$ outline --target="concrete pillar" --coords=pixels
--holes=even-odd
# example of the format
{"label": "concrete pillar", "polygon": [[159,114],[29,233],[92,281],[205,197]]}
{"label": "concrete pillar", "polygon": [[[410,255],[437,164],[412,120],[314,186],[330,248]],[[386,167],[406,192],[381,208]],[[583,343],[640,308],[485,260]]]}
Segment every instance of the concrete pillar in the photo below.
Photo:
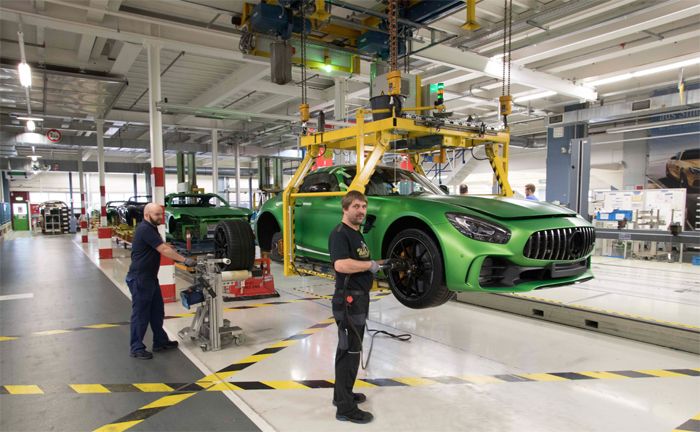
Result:
{"label": "concrete pillar", "polygon": [[625,163],[625,167],[623,171],[623,189],[633,189],[639,185],[646,187],[647,182],[646,177],[648,153],[648,141],[638,139],[648,137],[649,131],[645,130],[628,132],[622,134],[623,138],[623,152],[622,159]]}
{"label": "concrete pillar", "polygon": [[98,247],[99,259],[112,259],[111,239],[112,235],[111,228],[107,226],[106,204],[105,167],[104,144],[104,119],[96,119],[96,131],[98,154],[98,169],[100,197],[100,226],[98,229]]}
{"label": "concrete pillar", "polygon": [[213,193],[218,194],[219,192],[219,186],[218,177],[219,179],[218,170],[218,133],[217,129],[212,129],[212,189]]}
{"label": "concrete pillar", "polygon": [[133,192],[134,196],[137,196],[138,194],[138,175],[137,173],[133,173]]}
{"label": "concrete pillar", "polygon": [[240,144],[236,143],[235,148],[235,176],[236,198],[236,206],[239,207],[240,205]]}
{"label": "concrete pillar", "polygon": [[[153,184],[152,201],[162,207],[165,213],[165,179],[162,131],[162,113],[157,110],[156,103],[161,100],[161,80],[160,45],[154,42],[146,44],[148,63],[149,103],[150,139],[151,169],[153,177]],[[158,278],[164,302],[174,302],[176,298],[176,288],[174,274],[174,262],[161,255],[160,268]],[[158,230],[163,240],[165,240],[165,226],[162,224],[158,226]]]}
{"label": "concrete pillar", "polygon": [[347,93],[347,79],[340,77],[335,77],[334,80],[335,84],[334,89],[334,116],[335,120],[340,121],[345,121],[347,118],[346,95]]}
{"label": "concrete pillar", "polygon": [[81,243],[86,244],[88,243],[88,221],[86,215],[86,199],[85,182],[83,168],[83,158],[82,151],[79,155],[78,160],[79,184],[81,201],[81,212],[80,223],[81,239]]}

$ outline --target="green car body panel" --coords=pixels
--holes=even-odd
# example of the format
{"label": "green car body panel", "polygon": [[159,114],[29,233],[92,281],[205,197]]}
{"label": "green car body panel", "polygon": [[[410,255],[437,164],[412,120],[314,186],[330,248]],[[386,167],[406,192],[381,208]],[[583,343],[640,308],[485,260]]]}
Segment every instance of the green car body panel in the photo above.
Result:
{"label": "green car body panel", "polygon": [[[449,291],[522,292],[553,285],[564,285],[592,278],[590,267],[590,251],[574,260],[535,259],[525,257],[524,249],[534,232],[567,228],[587,228],[591,231],[590,244],[594,240],[592,225],[572,211],[549,203],[513,198],[474,196],[445,196],[436,187],[435,194],[375,196],[368,194],[367,217],[362,229],[373,259],[385,258],[389,244],[395,235],[405,228],[419,228],[425,230],[436,240],[444,262],[444,281]],[[342,215],[341,198],[335,197],[297,198],[295,208],[297,256],[329,262],[327,241],[330,231],[340,222]],[[479,279],[486,259],[506,259],[510,264],[536,273],[555,264],[562,266],[585,261],[586,270],[575,275],[552,278],[533,278],[505,286],[492,285],[482,286]],[[510,231],[510,237],[505,245],[472,239],[463,234],[446,218],[448,213],[464,215],[497,225]],[[282,202],[279,196],[265,202],[256,223],[256,232],[262,249],[267,249],[274,220],[279,228],[282,220]],[[314,172],[332,174],[339,180],[341,191],[350,167],[329,167]],[[393,172],[394,168],[378,168]]]}
{"label": "green car body panel", "polygon": [[[189,229],[193,240],[211,240],[214,226],[222,220],[240,219],[249,220],[252,213],[249,209],[230,206],[228,202],[216,194],[175,193],[167,195],[165,199],[165,213],[166,235],[170,240],[182,241],[186,240],[186,233]],[[222,206],[217,207],[201,205],[199,203],[206,203],[213,198],[219,200]],[[187,200],[197,204],[180,204]]]}

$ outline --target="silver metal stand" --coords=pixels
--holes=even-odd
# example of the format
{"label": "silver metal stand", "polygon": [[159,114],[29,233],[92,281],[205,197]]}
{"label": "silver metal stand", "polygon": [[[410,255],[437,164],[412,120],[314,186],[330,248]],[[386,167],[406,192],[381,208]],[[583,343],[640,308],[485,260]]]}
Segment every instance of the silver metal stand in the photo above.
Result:
{"label": "silver metal stand", "polygon": [[217,351],[232,342],[239,346],[245,342],[245,335],[240,327],[231,325],[230,321],[223,318],[223,283],[225,277],[226,281],[244,280],[250,277],[250,272],[245,271],[235,272],[220,272],[219,264],[231,264],[228,258],[216,259],[211,254],[204,257],[198,257],[197,272],[195,276],[195,282],[203,292],[204,301],[199,304],[190,326],[184,328],[178,332],[178,336],[184,340],[188,338],[199,341],[201,349],[205,351]]}

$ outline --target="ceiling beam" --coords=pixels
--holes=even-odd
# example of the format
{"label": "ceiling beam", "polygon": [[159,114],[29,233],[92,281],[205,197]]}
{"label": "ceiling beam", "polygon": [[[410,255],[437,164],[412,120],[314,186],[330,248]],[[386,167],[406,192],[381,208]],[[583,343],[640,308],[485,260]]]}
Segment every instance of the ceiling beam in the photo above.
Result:
{"label": "ceiling beam", "polygon": [[137,58],[142,51],[143,45],[139,44],[130,43],[121,43],[122,47],[118,55],[111,68],[110,73],[114,75],[126,75]]}

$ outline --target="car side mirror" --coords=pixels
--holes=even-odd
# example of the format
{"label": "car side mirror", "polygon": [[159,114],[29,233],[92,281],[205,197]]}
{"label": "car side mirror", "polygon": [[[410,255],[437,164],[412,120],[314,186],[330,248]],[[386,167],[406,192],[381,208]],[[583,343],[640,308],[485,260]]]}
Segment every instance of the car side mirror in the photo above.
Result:
{"label": "car side mirror", "polygon": [[449,187],[443,184],[440,184],[439,187],[445,194],[449,194],[450,192]]}

